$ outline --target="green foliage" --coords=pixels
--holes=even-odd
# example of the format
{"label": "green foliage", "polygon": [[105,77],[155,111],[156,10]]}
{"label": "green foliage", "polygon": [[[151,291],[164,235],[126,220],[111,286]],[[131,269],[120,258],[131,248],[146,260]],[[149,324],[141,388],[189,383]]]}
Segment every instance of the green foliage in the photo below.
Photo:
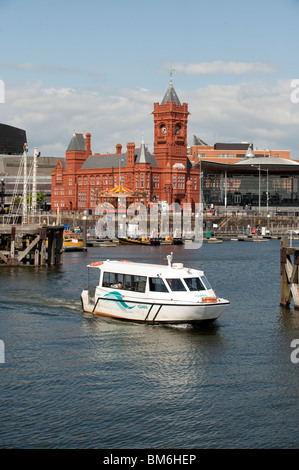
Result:
{"label": "green foliage", "polygon": [[[39,206],[44,203],[45,203],[46,199],[46,195],[44,192],[40,191],[37,193],[36,200],[37,206]],[[22,198],[23,197],[19,195],[14,198],[14,205],[18,207],[21,202]],[[30,205],[31,205],[32,201],[32,193],[31,193],[27,195],[27,204]]]}

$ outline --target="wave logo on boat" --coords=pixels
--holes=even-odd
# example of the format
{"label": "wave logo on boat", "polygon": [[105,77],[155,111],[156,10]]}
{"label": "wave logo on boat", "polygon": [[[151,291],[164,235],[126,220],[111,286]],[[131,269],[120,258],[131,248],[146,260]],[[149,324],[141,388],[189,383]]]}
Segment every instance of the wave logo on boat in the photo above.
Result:
{"label": "wave logo on boat", "polygon": [[104,297],[110,299],[115,300],[123,310],[126,310],[134,308],[136,306],[129,307],[123,300],[123,299],[122,295],[118,292],[116,290],[105,295]]}

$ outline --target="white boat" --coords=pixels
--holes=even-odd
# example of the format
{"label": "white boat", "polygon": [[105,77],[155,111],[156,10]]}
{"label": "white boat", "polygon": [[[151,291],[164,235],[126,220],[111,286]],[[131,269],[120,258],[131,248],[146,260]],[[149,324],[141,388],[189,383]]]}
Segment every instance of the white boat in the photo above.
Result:
{"label": "white boat", "polygon": [[169,263],[164,265],[108,260],[91,263],[88,268],[98,269],[97,286],[82,291],[81,296],[83,310],[93,314],[138,322],[157,323],[195,323],[202,322],[209,323],[217,319],[228,306],[229,301],[216,296],[205,276],[203,271],[184,267],[183,263],[172,263],[172,254],[167,256]]}

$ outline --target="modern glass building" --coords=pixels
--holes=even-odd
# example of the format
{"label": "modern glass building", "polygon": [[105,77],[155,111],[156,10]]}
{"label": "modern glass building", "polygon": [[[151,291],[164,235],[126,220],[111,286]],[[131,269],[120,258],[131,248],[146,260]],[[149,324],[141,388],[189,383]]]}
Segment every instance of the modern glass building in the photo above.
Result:
{"label": "modern glass building", "polygon": [[299,163],[289,159],[265,157],[253,157],[251,158],[245,158],[235,163],[228,164],[215,162],[203,161],[198,162],[195,167],[200,169],[201,175],[201,201],[207,204],[252,206],[281,205],[299,205],[299,187],[298,183],[299,175]]}

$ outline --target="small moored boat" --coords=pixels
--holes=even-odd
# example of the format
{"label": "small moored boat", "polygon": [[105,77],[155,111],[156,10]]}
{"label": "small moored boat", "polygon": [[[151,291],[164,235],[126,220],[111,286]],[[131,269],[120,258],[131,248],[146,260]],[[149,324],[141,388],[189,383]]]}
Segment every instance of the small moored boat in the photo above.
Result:
{"label": "small moored boat", "polygon": [[152,323],[194,323],[203,322],[208,323],[216,320],[229,305],[229,301],[217,297],[202,271],[186,267],[181,263],[172,263],[172,254],[167,256],[168,264],[164,265],[108,260],[91,263],[88,268],[98,269],[97,283],[95,287],[83,290],[81,296],[83,311],[98,315],[111,317],[119,319]]}
{"label": "small moored boat", "polygon": [[83,240],[78,238],[79,237],[68,236],[63,238],[63,245],[64,251],[72,251],[83,250]]}
{"label": "small moored boat", "polygon": [[138,238],[122,237],[118,237],[118,239],[121,244],[132,245],[160,245],[160,241],[158,238],[144,237]]}

